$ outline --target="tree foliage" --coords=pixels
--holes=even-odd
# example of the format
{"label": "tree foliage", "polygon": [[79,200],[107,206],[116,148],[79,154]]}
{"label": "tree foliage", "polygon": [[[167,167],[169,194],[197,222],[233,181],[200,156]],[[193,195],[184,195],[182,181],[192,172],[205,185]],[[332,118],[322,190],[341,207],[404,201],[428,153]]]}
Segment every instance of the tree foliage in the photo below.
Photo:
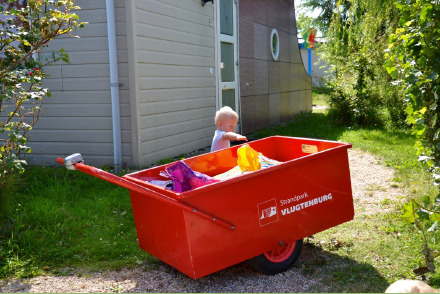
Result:
{"label": "tree foliage", "polygon": [[[332,21],[333,14],[337,5],[340,5],[337,0],[305,0],[299,7],[304,8],[308,11],[320,11],[319,15],[313,19],[305,14],[302,14],[303,17],[309,17],[312,21],[312,25],[315,27],[325,35],[328,31],[329,28]],[[341,5],[345,5],[344,10],[347,11],[351,2],[345,2]]]}
{"label": "tree foliage", "polygon": [[383,52],[388,47],[388,38],[396,24],[396,9],[391,0],[339,0],[336,4],[327,36],[327,44],[321,50],[321,56],[329,66],[331,75],[328,84],[332,91],[331,100],[333,110],[344,123],[363,125],[373,125],[382,123],[385,119],[381,111],[385,107],[388,111],[388,117],[395,123],[401,123],[405,118],[403,103],[395,86],[391,84],[391,78],[383,67],[385,60]]}
{"label": "tree foliage", "polygon": [[440,184],[440,81],[439,77],[440,71],[440,8],[439,1],[425,0],[399,0],[396,5],[400,12],[400,25],[390,37],[390,49],[387,55],[388,59],[386,66],[389,73],[395,79],[395,83],[400,85],[405,92],[406,111],[408,115],[408,122],[412,124],[413,132],[417,139],[416,147],[420,156],[420,160],[426,162],[432,172],[436,182]]}
{"label": "tree foliage", "polygon": [[74,5],[74,0],[32,0],[24,1],[0,0],[0,7],[0,189],[6,182],[9,176],[15,172],[22,172],[26,163],[20,156],[23,152],[28,152],[32,150],[26,144],[29,136],[29,132],[42,115],[42,104],[45,96],[51,95],[48,89],[42,87],[42,82],[45,76],[44,67],[61,60],[68,62],[68,56],[63,49],[49,54],[39,54],[48,44],[53,39],[70,33],[79,27],[83,27],[84,23],[79,22],[78,16],[72,10],[80,8]]}
{"label": "tree foliage", "polygon": [[[381,118],[376,116],[384,105],[387,109],[389,115],[393,122],[401,124],[405,122],[411,124],[413,133],[417,137],[416,146],[420,160],[427,163],[436,183],[440,185],[440,107],[439,103],[440,89],[440,0],[337,0],[327,36],[328,42],[322,50],[321,55],[331,67],[332,75],[329,82],[332,92],[331,100],[332,106],[344,122],[360,124],[373,124]],[[422,252],[425,258],[425,265],[413,270],[417,275],[435,271],[434,259],[440,256],[439,251],[431,248],[429,234],[437,230],[440,219],[440,197],[434,198],[426,196],[418,200],[413,199],[403,207],[403,219],[414,225],[417,231],[422,237],[423,244]],[[329,0],[305,0],[311,3],[329,3]]]}
{"label": "tree foliage", "polygon": [[[440,76],[440,5],[439,0],[398,0],[395,4],[400,13],[399,26],[390,37],[390,43],[385,66],[396,84],[400,85],[405,95],[406,109],[408,121],[412,126],[413,133],[416,137],[416,147],[419,156],[419,160],[425,162],[432,173],[436,185],[440,184]],[[426,265],[421,268],[434,273],[434,259],[440,255],[438,251],[431,249],[426,234],[438,230],[438,222],[440,218],[440,196],[433,201],[426,195],[420,203],[412,201],[418,205],[407,206],[408,215],[414,215],[411,220],[422,233],[425,245],[422,251],[425,257]]]}
{"label": "tree foliage", "polygon": [[395,86],[391,84],[391,78],[383,67],[385,60],[383,52],[387,48],[389,36],[396,24],[396,10],[391,0],[339,0],[336,4],[327,36],[328,42],[321,51],[320,55],[330,67],[329,85],[332,90],[331,100],[333,109],[341,119],[343,123],[350,123],[362,125],[372,125],[381,123],[384,119],[380,114],[383,107],[387,108],[390,117],[394,123],[402,122],[405,116],[403,110],[403,103]]}

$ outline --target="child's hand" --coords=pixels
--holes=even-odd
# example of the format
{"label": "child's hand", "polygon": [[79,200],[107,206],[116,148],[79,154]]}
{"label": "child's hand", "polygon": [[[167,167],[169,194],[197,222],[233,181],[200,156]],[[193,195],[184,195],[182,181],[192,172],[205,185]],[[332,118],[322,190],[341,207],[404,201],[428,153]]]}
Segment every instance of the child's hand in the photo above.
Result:
{"label": "child's hand", "polygon": [[247,140],[246,136],[241,135],[237,134],[237,136],[236,140],[241,141],[247,141]]}

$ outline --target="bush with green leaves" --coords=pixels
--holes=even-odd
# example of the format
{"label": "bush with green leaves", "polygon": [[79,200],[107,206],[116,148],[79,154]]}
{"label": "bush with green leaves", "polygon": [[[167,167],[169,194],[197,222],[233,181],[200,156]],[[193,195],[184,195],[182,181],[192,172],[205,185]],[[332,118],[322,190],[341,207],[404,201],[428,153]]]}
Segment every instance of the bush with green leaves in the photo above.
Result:
{"label": "bush with green leaves", "polygon": [[420,156],[420,160],[426,162],[431,170],[436,182],[440,184],[440,108],[439,104],[440,100],[440,6],[439,1],[418,0],[418,1],[401,0],[396,3],[397,8],[401,11],[400,26],[390,38],[390,49],[387,54],[388,60],[386,65],[389,73],[395,79],[395,83],[400,85],[405,92],[406,110],[408,117],[408,122],[412,125],[413,133],[417,138],[416,147]]}
{"label": "bush with green leaves", "polygon": [[[405,94],[407,120],[412,126],[412,132],[417,138],[415,146],[419,156],[419,160],[426,163],[434,179],[434,184],[439,185],[440,181],[440,74],[440,4],[438,0],[398,0],[395,4],[400,13],[399,26],[390,37],[390,45],[386,55],[388,59],[385,65],[395,84],[399,85]],[[438,229],[438,223],[440,219],[440,196],[433,200],[426,196],[419,201],[415,200],[405,207],[407,220],[415,225],[421,232],[425,241],[423,251],[426,262],[425,270],[435,272],[434,259],[440,255],[438,251],[431,249],[426,235]]]}
{"label": "bush with green leaves", "polygon": [[0,190],[6,183],[9,177],[14,173],[23,172],[26,161],[21,158],[22,153],[28,153],[32,151],[27,144],[30,132],[43,113],[42,105],[44,98],[51,95],[49,89],[42,87],[42,82],[45,77],[44,66],[60,61],[68,62],[68,56],[64,49],[54,52],[41,54],[42,50],[47,47],[50,41],[60,36],[69,34],[84,25],[72,10],[79,9],[74,0],[23,0],[19,1],[1,0],[0,5]]}
{"label": "bush with green leaves", "polygon": [[[405,118],[403,101],[398,94],[398,88],[391,84],[391,79],[383,67],[385,60],[383,52],[388,47],[388,37],[396,25],[396,10],[391,1],[385,0],[380,1],[374,0],[341,0],[336,3],[333,16],[327,36],[327,42],[319,51],[320,57],[324,59],[329,66],[330,70],[328,85],[331,90],[331,103],[333,111],[337,114],[341,121],[346,124],[369,125],[379,124],[388,119],[397,124],[401,123]],[[388,116],[384,117],[382,113],[384,108],[388,110]]]}

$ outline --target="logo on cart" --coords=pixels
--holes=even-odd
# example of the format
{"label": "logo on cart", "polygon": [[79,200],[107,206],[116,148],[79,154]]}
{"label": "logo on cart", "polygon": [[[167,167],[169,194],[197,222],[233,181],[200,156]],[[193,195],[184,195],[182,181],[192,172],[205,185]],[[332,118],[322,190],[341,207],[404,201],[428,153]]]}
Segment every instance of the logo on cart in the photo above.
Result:
{"label": "logo on cart", "polygon": [[257,204],[260,227],[261,226],[264,226],[277,221],[279,220],[276,199],[271,199],[271,200]]}

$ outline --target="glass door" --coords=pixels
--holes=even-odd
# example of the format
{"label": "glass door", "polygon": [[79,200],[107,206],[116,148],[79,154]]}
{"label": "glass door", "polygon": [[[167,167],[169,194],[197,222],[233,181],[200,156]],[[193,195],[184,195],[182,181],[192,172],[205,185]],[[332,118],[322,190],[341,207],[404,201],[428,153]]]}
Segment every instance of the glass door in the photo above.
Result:
{"label": "glass door", "polygon": [[238,71],[238,57],[237,46],[238,42],[237,33],[237,0],[216,0],[217,6],[217,30],[218,34],[217,39],[217,62],[219,70],[218,93],[218,99],[217,104],[218,108],[225,106],[229,106],[239,114]]}

